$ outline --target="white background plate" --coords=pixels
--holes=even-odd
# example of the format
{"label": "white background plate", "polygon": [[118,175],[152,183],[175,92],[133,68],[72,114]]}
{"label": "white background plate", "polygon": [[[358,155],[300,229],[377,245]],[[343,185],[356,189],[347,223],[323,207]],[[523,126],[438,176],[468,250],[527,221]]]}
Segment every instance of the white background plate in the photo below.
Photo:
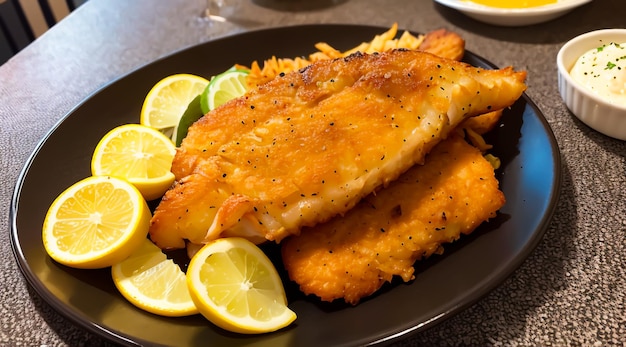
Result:
{"label": "white background plate", "polygon": [[577,7],[581,6],[593,0],[558,0],[557,3],[537,7],[518,9],[512,9],[498,8],[482,5],[466,0],[433,0],[440,4],[457,10],[474,19],[490,24],[505,26],[519,26],[530,25],[545,22],[556,18],[563,15]]}

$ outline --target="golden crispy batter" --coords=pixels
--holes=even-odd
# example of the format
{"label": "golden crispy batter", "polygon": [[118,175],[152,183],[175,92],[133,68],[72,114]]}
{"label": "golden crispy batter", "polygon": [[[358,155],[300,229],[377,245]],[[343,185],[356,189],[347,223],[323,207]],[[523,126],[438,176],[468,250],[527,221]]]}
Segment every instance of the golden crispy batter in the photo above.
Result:
{"label": "golden crispy batter", "polygon": [[405,282],[414,278],[413,264],[418,260],[443,251],[442,244],[456,240],[463,234],[468,234],[484,221],[495,216],[496,212],[505,202],[504,195],[499,190],[493,169],[477,149],[471,146],[458,136],[453,136],[433,149],[424,166],[415,166],[386,188],[366,198],[344,216],[314,227],[304,229],[300,235],[287,238],[281,245],[283,261],[291,279],[297,283],[305,294],[313,294],[325,301],[344,299],[347,303],[356,304],[363,298],[372,294],[395,276],[400,276]]}
{"label": "golden crispy batter", "polygon": [[515,72],[510,68],[499,70],[485,70],[417,51],[396,50],[378,54],[357,54],[344,58],[317,62],[304,69],[273,80],[211,112],[192,125],[171,166],[178,182],[165,195],[154,213],[149,236],[162,248],[183,248],[185,238],[194,243],[203,243],[221,236],[240,235],[258,242],[264,239],[278,241],[291,234],[297,234],[303,226],[311,226],[348,211],[362,198],[381,185],[386,185],[416,163],[420,163],[431,148],[466,118],[511,105],[524,91],[525,72]]}
{"label": "golden crispy batter", "polygon": [[460,60],[463,58],[465,50],[465,41],[457,34],[444,29],[440,29],[428,33],[425,37],[423,42],[419,45],[418,50],[428,52],[436,55],[442,57],[454,60]]}
{"label": "golden crispy batter", "polygon": [[498,122],[502,115],[503,110],[502,109],[494,111],[476,117],[472,117],[467,119],[461,124],[461,128],[469,129],[480,135],[483,135],[492,130]]}

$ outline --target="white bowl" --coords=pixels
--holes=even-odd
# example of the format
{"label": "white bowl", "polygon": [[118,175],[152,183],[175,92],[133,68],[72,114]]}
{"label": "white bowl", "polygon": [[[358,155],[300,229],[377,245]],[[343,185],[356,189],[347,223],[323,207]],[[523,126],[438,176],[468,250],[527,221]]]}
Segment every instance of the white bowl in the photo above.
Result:
{"label": "white bowl", "polygon": [[611,42],[620,43],[626,42],[626,29],[605,29],[590,32],[576,37],[566,43],[558,52],[556,61],[558,72],[558,88],[561,96],[569,110],[584,123],[590,127],[608,136],[622,140],[626,140],[626,106],[613,104],[591,91],[572,77],[570,71],[580,56],[590,50]]}
{"label": "white bowl", "polygon": [[[519,26],[530,25],[548,21],[563,15],[577,7],[579,7],[593,0],[558,0],[556,3],[542,6],[520,9],[509,9],[492,7],[479,4],[464,0],[434,0],[443,5],[457,10],[474,19],[487,23],[502,26]],[[513,0],[503,0],[507,2]]]}

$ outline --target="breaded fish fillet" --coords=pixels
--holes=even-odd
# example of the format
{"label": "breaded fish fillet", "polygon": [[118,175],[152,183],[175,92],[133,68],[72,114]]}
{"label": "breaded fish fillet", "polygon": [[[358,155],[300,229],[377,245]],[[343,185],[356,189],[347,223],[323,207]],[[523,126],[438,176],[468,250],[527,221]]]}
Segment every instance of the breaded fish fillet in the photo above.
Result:
{"label": "breaded fish fillet", "polygon": [[336,218],[312,228],[305,228],[299,236],[289,237],[281,245],[283,262],[291,279],[297,283],[305,294],[314,294],[326,302],[343,298],[347,303],[356,304],[363,298],[374,293],[386,282],[390,282],[393,276],[400,276],[405,282],[414,278],[413,264],[418,260],[442,251],[442,244],[454,241],[462,234],[468,234],[484,221],[495,216],[496,212],[505,202],[504,194],[499,190],[493,167],[483,157],[479,150],[467,143],[460,136],[452,136],[434,148],[423,165],[415,166],[386,188],[366,198],[344,216]]}
{"label": "breaded fish fillet", "polygon": [[185,247],[185,240],[198,244],[223,236],[240,235],[257,242],[272,240],[278,242],[288,235],[298,234],[302,227],[314,225],[346,212],[377,187],[388,184],[413,165],[422,162],[427,152],[466,118],[510,106],[525,90],[525,72],[516,72],[511,68],[487,70],[421,52],[400,50],[376,54],[354,54],[345,58],[317,62],[301,70],[286,74],[258,87],[210,112],[191,126],[175,157],[172,168],[177,180],[157,207],[151,221],[150,238],[163,249]]}

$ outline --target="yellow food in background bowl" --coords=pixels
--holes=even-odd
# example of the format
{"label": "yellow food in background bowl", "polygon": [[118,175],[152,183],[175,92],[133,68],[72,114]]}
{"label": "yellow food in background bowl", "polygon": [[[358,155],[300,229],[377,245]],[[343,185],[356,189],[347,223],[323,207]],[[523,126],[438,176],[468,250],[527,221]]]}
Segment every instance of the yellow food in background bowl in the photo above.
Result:
{"label": "yellow food in background bowl", "polygon": [[528,8],[542,6],[555,3],[558,1],[556,0],[523,0],[519,1],[503,0],[471,0],[471,2],[477,3],[482,5],[500,8]]}

